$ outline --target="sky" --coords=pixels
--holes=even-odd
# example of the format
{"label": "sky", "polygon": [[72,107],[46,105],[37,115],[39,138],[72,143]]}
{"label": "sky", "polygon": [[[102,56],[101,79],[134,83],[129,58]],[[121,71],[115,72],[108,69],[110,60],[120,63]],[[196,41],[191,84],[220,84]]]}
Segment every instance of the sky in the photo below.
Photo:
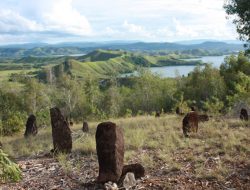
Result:
{"label": "sky", "polygon": [[235,40],[237,37],[236,29],[231,20],[226,19],[226,15],[223,6],[224,0],[0,0],[0,44],[27,43],[45,42],[48,43],[71,42],[98,41],[111,41],[115,40],[132,41],[163,42],[168,42],[201,39],[228,40]]}

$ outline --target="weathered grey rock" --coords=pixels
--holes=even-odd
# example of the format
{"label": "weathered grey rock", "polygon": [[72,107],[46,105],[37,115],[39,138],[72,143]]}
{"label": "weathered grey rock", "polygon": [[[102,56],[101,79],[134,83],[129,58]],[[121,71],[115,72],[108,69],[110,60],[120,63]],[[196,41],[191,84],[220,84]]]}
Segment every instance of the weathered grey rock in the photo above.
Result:
{"label": "weathered grey rock", "polygon": [[85,120],[83,123],[82,131],[87,133],[88,131],[89,133],[89,129],[88,124]]}
{"label": "weathered grey rock", "polygon": [[36,118],[32,113],[28,118],[26,124],[26,129],[24,135],[26,138],[30,136],[35,136],[37,133],[38,132],[36,122]]}
{"label": "weathered grey rock", "polygon": [[96,147],[99,165],[99,175],[97,181],[101,183],[104,183],[109,181],[116,182],[120,179],[122,173],[124,156],[124,142],[123,133],[121,129],[122,128],[117,127],[115,123],[109,122],[103,122],[105,123],[101,123],[97,126],[96,137]]}
{"label": "weathered grey rock", "polygon": [[50,109],[51,122],[52,128],[53,145],[54,147],[53,152],[57,153],[60,152],[66,153],[70,153],[72,148],[72,142],[71,131],[69,127],[69,123],[65,120],[59,109],[60,108],[55,107]]}
{"label": "weathered grey rock", "polygon": [[108,182],[104,184],[104,186],[105,190],[118,190],[119,189],[116,183]]}
{"label": "weathered grey rock", "polygon": [[123,187],[127,190],[131,189],[132,187],[136,186],[136,181],[134,173],[128,172],[125,177],[123,181]]}

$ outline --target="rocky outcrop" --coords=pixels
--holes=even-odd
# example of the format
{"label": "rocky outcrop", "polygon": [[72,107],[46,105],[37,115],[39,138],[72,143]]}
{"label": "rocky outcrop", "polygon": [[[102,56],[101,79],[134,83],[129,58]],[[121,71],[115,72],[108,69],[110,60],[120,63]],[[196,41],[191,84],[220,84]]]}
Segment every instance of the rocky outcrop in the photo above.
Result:
{"label": "rocky outcrop", "polygon": [[71,131],[69,127],[69,124],[65,119],[61,113],[60,109],[56,107],[50,109],[51,123],[52,129],[53,145],[54,147],[53,152],[57,153],[60,152],[66,153],[70,153],[72,148],[72,142]]}
{"label": "rocky outcrop", "polygon": [[105,123],[101,123],[97,126],[96,137],[96,147],[98,159],[99,167],[99,175],[97,181],[101,183],[104,183],[109,181],[116,182],[120,179],[122,173],[124,156],[124,142],[123,133],[121,129],[114,123],[110,122],[103,122]]}

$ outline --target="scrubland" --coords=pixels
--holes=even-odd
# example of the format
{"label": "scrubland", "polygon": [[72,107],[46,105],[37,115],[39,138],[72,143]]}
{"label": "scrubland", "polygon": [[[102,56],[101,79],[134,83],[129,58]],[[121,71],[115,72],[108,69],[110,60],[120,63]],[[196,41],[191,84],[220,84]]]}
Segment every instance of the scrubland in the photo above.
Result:
{"label": "scrubland", "polygon": [[[249,188],[250,182],[250,130],[249,123],[241,121],[237,119],[231,119],[220,117],[212,118],[207,122],[199,124],[199,129],[197,134],[191,134],[190,138],[184,138],[182,132],[182,117],[174,115],[164,115],[159,118],[151,116],[143,116],[115,119],[109,119],[118,125],[123,128],[125,140],[125,164],[130,163],[140,163],[146,168],[146,177],[138,181],[137,188],[148,189],[224,189],[228,188],[243,189]],[[1,141],[3,144],[3,149],[10,157],[18,162],[23,170],[23,180],[18,183],[6,185],[13,189],[29,187],[38,188],[38,186],[51,188],[61,181],[57,176],[64,176],[63,180],[67,181],[68,187],[57,186],[58,189],[77,189],[84,188],[91,189],[98,174],[98,166],[95,145],[95,135],[96,127],[99,122],[89,122],[90,132],[85,134],[81,130],[82,124],[75,124],[72,128],[73,146],[72,155],[67,155],[61,154],[57,156],[50,155],[49,153],[52,148],[51,127],[40,128],[37,136],[25,140],[22,133],[9,137],[3,137]],[[44,181],[42,174],[35,169],[33,173],[29,171],[34,167],[40,164],[50,173],[50,179]],[[56,170],[51,169],[50,163],[54,163]]]}

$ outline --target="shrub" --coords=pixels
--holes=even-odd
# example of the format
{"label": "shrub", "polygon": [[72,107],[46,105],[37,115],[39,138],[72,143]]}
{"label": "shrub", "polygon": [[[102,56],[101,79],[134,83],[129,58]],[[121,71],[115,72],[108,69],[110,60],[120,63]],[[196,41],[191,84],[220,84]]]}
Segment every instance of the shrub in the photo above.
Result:
{"label": "shrub", "polygon": [[37,124],[40,126],[44,126],[42,125],[49,126],[50,124],[50,116],[49,109],[43,109],[36,113],[37,120]]}
{"label": "shrub", "polygon": [[10,112],[2,118],[2,124],[1,131],[3,135],[10,135],[14,133],[19,132],[23,127],[24,129],[25,118],[24,114],[23,114],[19,112]]}
{"label": "shrub", "polygon": [[21,178],[21,171],[18,166],[18,165],[13,162],[9,160],[8,156],[0,149],[0,182],[12,181],[13,182],[19,181]]}
{"label": "shrub", "polygon": [[130,109],[126,109],[125,117],[132,117],[132,110]]}

